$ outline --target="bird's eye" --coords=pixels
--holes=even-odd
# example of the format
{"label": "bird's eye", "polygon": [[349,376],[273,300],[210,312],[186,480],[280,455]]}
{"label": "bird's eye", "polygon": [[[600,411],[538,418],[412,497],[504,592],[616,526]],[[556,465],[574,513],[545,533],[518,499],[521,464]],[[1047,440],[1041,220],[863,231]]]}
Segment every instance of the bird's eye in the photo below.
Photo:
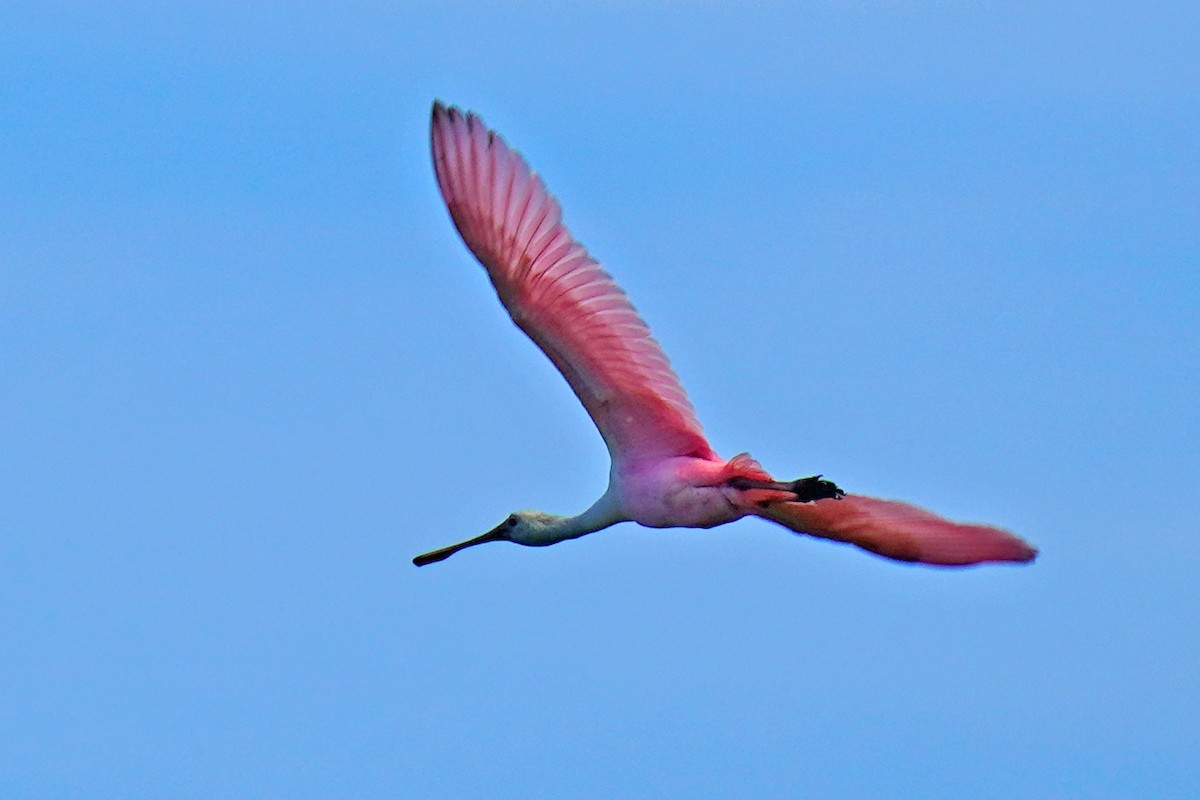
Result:
{"label": "bird's eye", "polygon": [[516,527],[518,520],[515,515],[511,515],[506,521],[507,527],[512,528]]}

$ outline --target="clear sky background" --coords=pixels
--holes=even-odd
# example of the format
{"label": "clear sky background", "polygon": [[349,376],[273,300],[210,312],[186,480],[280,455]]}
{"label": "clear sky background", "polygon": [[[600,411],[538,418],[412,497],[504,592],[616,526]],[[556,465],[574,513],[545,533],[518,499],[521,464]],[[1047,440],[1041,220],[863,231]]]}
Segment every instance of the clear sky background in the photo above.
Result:
{"label": "clear sky background", "polygon": [[[547,797],[1196,798],[1200,784],[1200,64],[1200,14],[1192,3],[647,3],[476,5],[441,3],[6,3],[0,6],[0,793],[5,798],[524,798]],[[752,520],[706,532],[623,527],[547,549],[486,545],[418,571],[413,554],[483,532],[517,507],[576,513],[604,489],[608,456],[584,412],[546,359],[510,323],[444,213],[429,167],[428,112],[434,97],[478,111],[544,174],[573,231],[624,285],[673,360],[719,453],[749,451],[782,477],[823,472],[851,491],[912,500],[955,518],[1001,523],[1042,548],[1036,565],[950,571],[899,565]]]}

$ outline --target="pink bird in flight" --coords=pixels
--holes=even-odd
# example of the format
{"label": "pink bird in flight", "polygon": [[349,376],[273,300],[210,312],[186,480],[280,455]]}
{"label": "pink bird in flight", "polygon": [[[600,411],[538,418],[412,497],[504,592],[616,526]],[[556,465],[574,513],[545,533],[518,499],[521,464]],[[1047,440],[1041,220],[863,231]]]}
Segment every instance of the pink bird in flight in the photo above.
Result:
{"label": "pink bird in flight", "polygon": [[558,204],[526,162],[476,115],[433,103],[430,140],[437,183],[459,234],[486,270],[513,322],[537,344],[564,376],[600,431],[612,459],[608,489],[589,509],[574,517],[564,517],[536,511],[518,511],[481,536],[413,558],[417,567],[439,561],[467,547],[499,540],[540,547],[575,538],[630,520],[651,528],[681,527],[709,528],[753,515],[770,520],[798,533],[851,544],[893,560],[956,567],[987,562],[1030,562],[1038,552],[1023,540],[998,527],[954,522],[909,504],[847,493],[820,476],[778,482],[746,453],[725,461],[709,445],[686,394],[664,354],[622,290],[573,237],[562,222]]}

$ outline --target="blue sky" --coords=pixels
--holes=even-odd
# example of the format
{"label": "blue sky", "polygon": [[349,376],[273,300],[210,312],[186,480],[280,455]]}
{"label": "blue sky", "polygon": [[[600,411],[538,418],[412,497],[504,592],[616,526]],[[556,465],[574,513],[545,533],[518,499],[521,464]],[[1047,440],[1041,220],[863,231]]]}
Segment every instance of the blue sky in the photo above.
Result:
{"label": "blue sky", "polygon": [[[1200,15],[1187,4],[882,3],[509,5],[350,3],[316,9],[281,3],[16,3],[0,11],[0,796],[29,798],[459,797],[1195,797],[1200,759],[1200,499],[1200,193]],[[898,565],[749,520],[707,532],[619,528],[547,549],[487,545],[418,571],[410,556],[484,531],[517,507],[578,512],[604,488],[608,456],[586,416],[548,361],[511,326],[441,208],[427,154],[429,104],[436,97],[478,111],[542,172],[575,233],[626,288],[673,360],[718,452],[748,451],[781,476],[824,473],[851,491],[912,500],[951,516],[1006,525],[1042,548],[1033,567],[942,571]]]}

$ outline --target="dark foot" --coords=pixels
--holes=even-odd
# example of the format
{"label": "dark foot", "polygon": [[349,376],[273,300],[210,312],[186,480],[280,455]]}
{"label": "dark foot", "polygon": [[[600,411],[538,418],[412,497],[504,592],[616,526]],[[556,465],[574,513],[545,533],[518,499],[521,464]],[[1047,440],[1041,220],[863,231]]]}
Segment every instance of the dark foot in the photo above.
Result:
{"label": "dark foot", "polygon": [[796,494],[798,502],[808,502],[823,499],[840,499],[846,495],[834,482],[823,480],[821,474],[796,480],[788,484],[788,490]]}
{"label": "dark foot", "polygon": [[[738,476],[729,480],[727,485],[738,490],[764,489],[794,493],[796,497],[793,502],[809,502],[822,499],[841,499],[846,494],[832,481],[823,480],[821,474],[788,482],[781,482],[760,480]],[[759,503],[764,506],[770,503]]]}

